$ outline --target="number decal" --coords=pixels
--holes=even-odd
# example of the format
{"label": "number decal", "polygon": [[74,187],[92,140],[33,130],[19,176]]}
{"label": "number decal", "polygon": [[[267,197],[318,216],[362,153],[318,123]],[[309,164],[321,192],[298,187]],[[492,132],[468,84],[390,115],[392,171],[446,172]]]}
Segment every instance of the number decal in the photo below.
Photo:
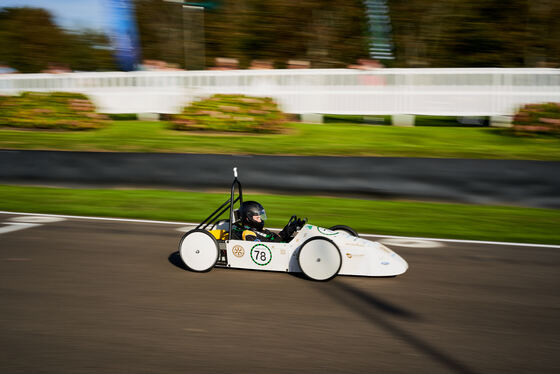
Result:
{"label": "number decal", "polygon": [[272,253],[271,251],[266,245],[262,244],[257,244],[251,248],[251,257],[254,263],[255,263],[260,266],[264,266],[271,262],[272,257]]}

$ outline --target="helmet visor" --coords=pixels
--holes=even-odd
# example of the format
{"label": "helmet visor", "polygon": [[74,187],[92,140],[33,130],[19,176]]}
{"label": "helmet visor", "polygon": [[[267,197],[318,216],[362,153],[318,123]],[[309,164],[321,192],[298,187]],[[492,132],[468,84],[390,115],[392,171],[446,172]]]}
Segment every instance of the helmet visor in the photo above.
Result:
{"label": "helmet visor", "polygon": [[254,212],[252,216],[253,220],[259,222],[264,222],[267,218],[265,210],[264,209],[259,209],[258,212]]}

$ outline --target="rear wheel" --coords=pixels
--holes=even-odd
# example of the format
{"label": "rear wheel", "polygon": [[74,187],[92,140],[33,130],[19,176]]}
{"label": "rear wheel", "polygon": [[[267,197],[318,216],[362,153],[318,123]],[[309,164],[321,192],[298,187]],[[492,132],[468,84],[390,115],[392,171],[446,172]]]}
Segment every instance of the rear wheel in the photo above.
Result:
{"label": "rear wheel", "polygon": [[179,253],[182,260],[189,269],[198,272],[203,272],[208,271],[214,267],[218,259],[219,250],[217,241],[211,234],[204,230],[196,229],[186,233],[183,237],[179,245]]}
{"label": "rear wheel", "polygon": [[342,258],[339,250],[335,243],[326,238],[320,237],[316,237],[308,240],[302,245],[298,255],[298,262],[301,270],[309,279],[320,281],[326,281],[335,277],[338,273],[342,264]]}
{"label": "rear wheel", "polygon": [[330,227],[329,230],[337,232],[344,232],[349,234],[355,237],[357,237],[359,236],[357,232],[350,227],[345,225],[337,225]]}

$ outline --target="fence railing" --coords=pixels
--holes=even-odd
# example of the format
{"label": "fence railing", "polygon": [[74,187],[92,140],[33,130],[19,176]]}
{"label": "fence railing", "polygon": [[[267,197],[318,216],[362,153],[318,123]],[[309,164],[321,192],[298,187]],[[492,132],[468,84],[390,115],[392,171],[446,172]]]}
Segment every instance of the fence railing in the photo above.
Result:
{"label": "fence railing", "polygon": [[289,113],[362,114],[367,115],[390,114],[459,115],[465,116],[510,115],[523,103],[560,102],[560,70],[535,68],[519,69],[477,68],[460,68],[456,69],[380,69],[374,70],[334,69],[196,71],[160,71],[42,74],[13,74],[0,76],[0,94],[15,94],[25,91],[67,91],[84,93],[93,99],[101,113],[175,113],[191,101],[217,93],[232,93],[272,97],[278,102],[284,111]]}

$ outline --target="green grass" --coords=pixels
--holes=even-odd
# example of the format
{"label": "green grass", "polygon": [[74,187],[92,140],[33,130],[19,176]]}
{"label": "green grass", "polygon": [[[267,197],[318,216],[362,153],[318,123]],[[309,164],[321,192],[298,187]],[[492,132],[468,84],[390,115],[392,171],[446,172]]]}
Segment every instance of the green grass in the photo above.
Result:
{"label": "green grass", "polygon": [[198,134],[169,130],[167,122],[115,121],[104,129],[92,131],[73,132],[63,131],[26,131],[0,128],[0,149],[26,149],[94,151],[143,152],[218,153],[223,154],[271,154],[294,155],[375,156],[412,157],[469,158],[499,159],[560,160],[560,139],[551,137],[515,137],[502,134],[503,129],[485,128],[436,127],[415,127],[411,128],[354,124],[323,124],[317,125],[296,123],[287,125],[289,130],[284,134],[269,135]]}
{"label": "green grass", "polygon": [[[309,218],[309,222],[316,225],[327,227],[337,224],[346,224],[363,233],[410,236],[556,244],[560,244],[560,210],[455,204],[365,200],[340,198],[246,194],[245,199],[258,199],[266,208],[269,219],[267,227],[282,227],[293,214]],[[227,199],[228,188],[224,188],[224,194],[157,190],[120,190],[80,189],[4,186],[0,185],[0,210],[26,212],[134,218],[194,222],[200,222]]]}
{"label": "green grass", "polygon": [[[390,125],[392,124],[392,116],[388,115],[372,115],[368,116],[364,115],[324,115],[323,119],[325,123],[344,123],[367,124]],[[435,126],[458,127],[480,127],[480,125],[470,125],[460,124],[458,116],[439,116],[415,115],[414,122],[415,126]]]}

